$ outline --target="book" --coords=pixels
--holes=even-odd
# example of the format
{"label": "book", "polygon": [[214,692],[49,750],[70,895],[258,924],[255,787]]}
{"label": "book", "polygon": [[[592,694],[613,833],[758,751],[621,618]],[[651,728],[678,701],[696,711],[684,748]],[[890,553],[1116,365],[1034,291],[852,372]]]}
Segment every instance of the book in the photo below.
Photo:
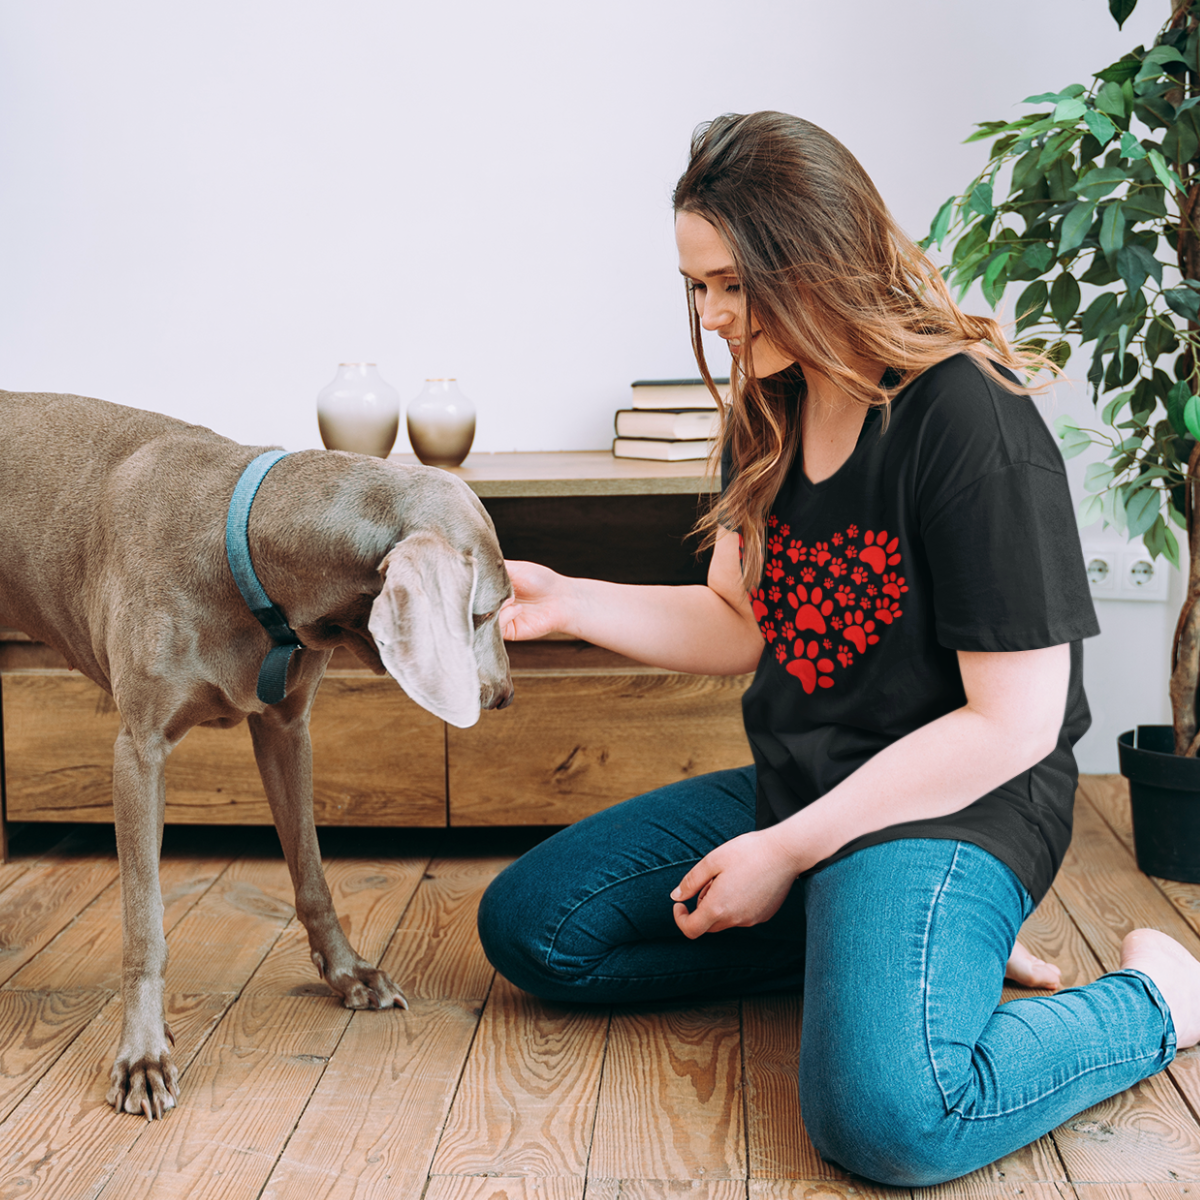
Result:
{"label": "book", "polygon": [[[632,384],[632,408],[637,409],[716,408],[716,402],[701,379],[676,379],[672,380],[639,380]],[[714,383],[722,393],[723,397],[727,396],[728,378],[714,378]]]}
{"label": "book", "polygon": [[618,437],[680,440],[716,438],[719,427],[719,414],[714,408],[689,409],[671,409],[627,409],[617,411],[615,421],[615,431]]}
{"label": "book", "polygon": [[649,459],[665,461],[678,461],[706,459],[712,451],[714,443],[708,439],[680,440],[636,439],[619,437],[613,440],[613,457]]}

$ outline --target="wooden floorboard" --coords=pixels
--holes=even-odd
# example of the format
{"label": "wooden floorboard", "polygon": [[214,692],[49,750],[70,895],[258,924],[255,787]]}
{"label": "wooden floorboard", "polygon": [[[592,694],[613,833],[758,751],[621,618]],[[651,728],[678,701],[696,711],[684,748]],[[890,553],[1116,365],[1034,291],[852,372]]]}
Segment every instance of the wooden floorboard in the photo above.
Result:
{"label": "wooden floorboard", "polygon": [[[795,1083],[804,1003],[798,994],[771,994],[711,1003],[598,1008],[543,1004],[495,975],[475,935],[475,911],[490,880],[541,834],[517,831],[323,831],[327,876],[343,924],[360,953],[388,969],[410,998],[410,1010],[350,1013],[318,978],[292,907],[292,885],[272,830],[168,829],[161,871],[170,959],[166,998],[181,1072],[181,1106],[160,1123],[112,1114],[103,1100],[120,1025],[120,890],[110,829],[28,827],[18,833],[0,873],[0,1200],[12,1197],[321,1200],[867,1200],[909,1196],[918,1200],[1200,1200],[1200,1052],[1182,1052],[1166,1071],[1079,1114],[1035,1142],[959,1180],[914,1190],[876,1186],[822,1160],[805,1133]],[[1021,933],[1037,954],[1062,966],[1066,986],[1081,985],[1116,967],[1122,936],[1140,923],[1165,929],[1200,955],[1200,887],[1147,878],[1137,870],[1123,781],[1093,776],[1082,780],[1073,847],[1052,891]],[[1037,994],[1007,987],[1005,1001]]]}

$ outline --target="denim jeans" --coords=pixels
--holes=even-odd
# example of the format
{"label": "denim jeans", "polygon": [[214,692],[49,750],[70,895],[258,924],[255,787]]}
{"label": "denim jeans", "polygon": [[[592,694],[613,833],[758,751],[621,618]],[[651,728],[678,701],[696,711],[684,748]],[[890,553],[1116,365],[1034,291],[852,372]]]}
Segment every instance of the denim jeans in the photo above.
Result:
{"label": "denim jeans", "polygon": [[683,781],[589,817],[538,845],[498,876],[480,903],[479,932],[490,962],[515,984],[548,1000],[604,1003],[729,996],[804,987],[799,1083],[803,1121],[823,1157],[878,1183],[923,1187],[961,1176],[1032,1141],[1073,1115],[1163,1069],[1175,1055],[1175,1034],[1167,1006],[1149,977],[1131,970],[1113,972],[1088,985],[1000,1005],[1005,963],[1033,902],[1010,868],[973,844],[952,840],[906,839],[869,847],[797,881],[779,912],[764,924],[686,939],[675,927],[669,893],[690,867],[714,847],[754,827],[754,769],[746,768]]}

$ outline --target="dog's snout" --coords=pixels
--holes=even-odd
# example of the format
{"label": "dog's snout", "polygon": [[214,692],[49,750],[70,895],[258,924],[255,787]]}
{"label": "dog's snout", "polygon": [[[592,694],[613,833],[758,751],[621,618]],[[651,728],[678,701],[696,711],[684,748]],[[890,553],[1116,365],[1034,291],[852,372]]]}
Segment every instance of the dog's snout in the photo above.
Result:
{"label": "dog's snout", "polygon": [[481,707],[485,709],[501,709],[506,708],[511,704],[514,697],[515,689],[510,678],[499,685],[485,685],[481,690]]}

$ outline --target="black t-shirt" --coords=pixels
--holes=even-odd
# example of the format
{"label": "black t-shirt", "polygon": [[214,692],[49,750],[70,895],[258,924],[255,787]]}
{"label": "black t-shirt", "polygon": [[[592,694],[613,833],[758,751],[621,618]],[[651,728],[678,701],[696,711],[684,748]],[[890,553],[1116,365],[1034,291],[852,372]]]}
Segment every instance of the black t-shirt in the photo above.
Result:
{"label": "black t-shirt", "polygon": [[1032,400],[997,386],[969,357],[962,354],[928,369],[894,399],[886,430],[877,409],[869,413],[853,453],[833,476],[814,485],[796,462],[777,496],[767,522],[764,575],[751,600],[766,646],[742,709],[757,769],[759,828],[781,821],[832,789],[882,748],[966,702],[955,651],[1020,651],[1071,642],[1070,688],[1056,748],[1041,762],[955,814],[887,827],[852,840],[817,869],[864,847],[904,837],[957,838],[976,844],[1008,864],[1038,902],[1048,889],[1069,844],[1077,772],[1072,747],[1091,724],[1083,689],[1081,639],[1099,633],[1061,457]]}

